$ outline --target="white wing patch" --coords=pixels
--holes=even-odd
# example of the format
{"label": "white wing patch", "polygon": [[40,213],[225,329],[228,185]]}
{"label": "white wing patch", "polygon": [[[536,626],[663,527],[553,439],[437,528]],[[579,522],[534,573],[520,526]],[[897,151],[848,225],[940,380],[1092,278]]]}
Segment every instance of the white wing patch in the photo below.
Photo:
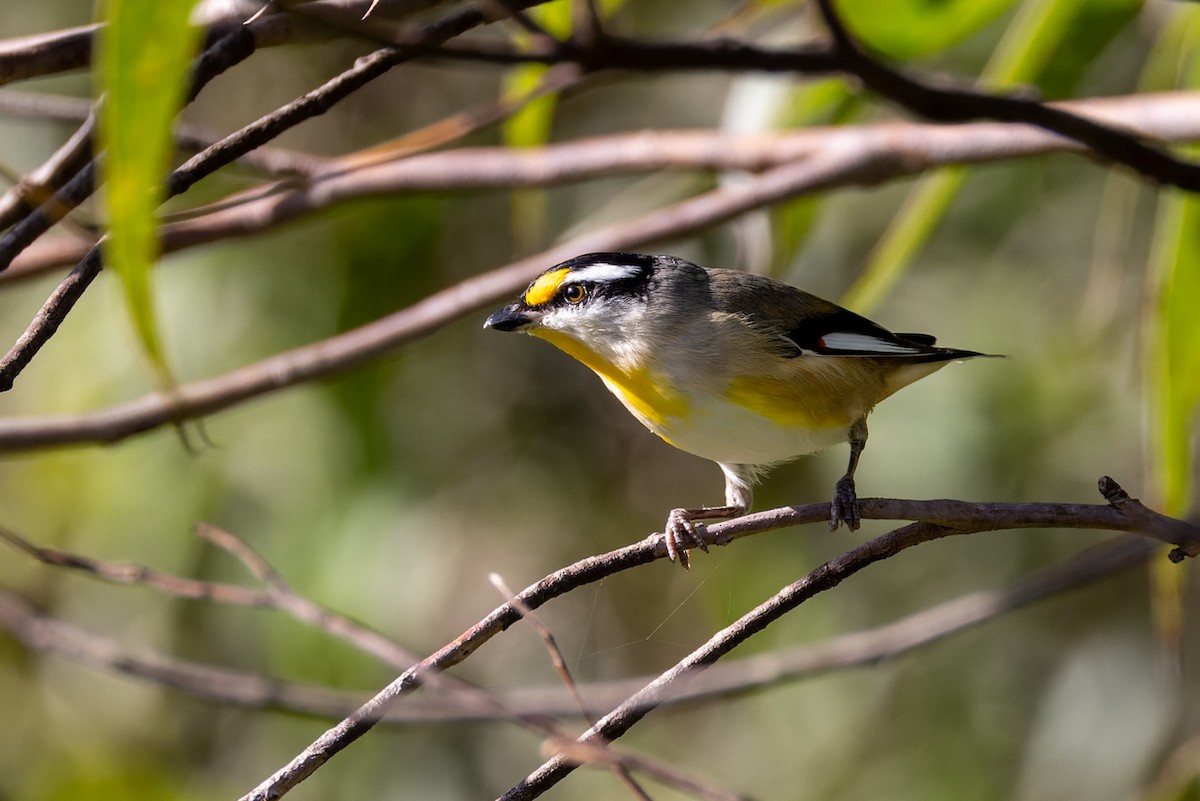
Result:
{"label": "white wing patch", "polygon": [[584,282],[602,282],[613,281],[635,277],[639,274],[640,268],[633,265],[627,265],[603,263],[596,263],[571,270],[561,283],[566,284]]}
{"label": "white wing patch", "polygon": [[877,338],[866,334],[839,332],[833,332],[822,336],[819,341],[828,350],[841,350],[857,352],[876,353],[884,355],[917,354],[926,352],[922,348],[902,345]]}

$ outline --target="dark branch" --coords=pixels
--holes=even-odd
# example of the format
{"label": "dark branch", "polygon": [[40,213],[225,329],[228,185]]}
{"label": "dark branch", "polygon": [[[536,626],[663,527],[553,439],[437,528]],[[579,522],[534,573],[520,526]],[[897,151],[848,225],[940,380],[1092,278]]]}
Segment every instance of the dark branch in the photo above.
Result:
{"label": "dark branch", "polygon": [[[481,10],[472,7],[454,12],[424,27],[405,48],[385,48],[359,59],[354,66],[326,84],[271,113],[197,154],[171,173],[166,180],[166,197],[178,196],[196,182],[303,121],[319,115],[344,98],[397,65],[469,29],[490,21]],[[100,245],[94,246],[46,301],[24,333],[0,361],[0,392],[11,389],[15,379],[57,330],[102,268]],[[189,102],[212,77],[250,55],[256,47],[250,26],[240,26],[212,46],[197,61]],[[44,215],[19,232],[11,230],[0,238],[0,270],[6,267],[19,250],[33,241],[54,223],[51,211]],[[94,188],[94,180],[80,172],[75,190],[86,197]],[[56,194],[53,202],[55,211],[71,206]],[[543,0],[513,0],[514,4],[523,8]]]}
{"label": "dark branch", "polygon": [[[954,527],[925,522],[912,523],[866,543],[824,565],[788,587],[725,630],[608,715],[579,739],[583,743],[619,737],[666,697],[675,683],[699,668],[712,663],[794,607],[868,565],[920,543],[949,536],[1016,527],[1040,527],[1053,518],[1062,526],[1130,531],[1190,548],[1200,544],[1200,528],[1156,514],[1121,493],[1115,483],[1106,478],[1102,486],[1118,505],[979,505],[957,502],[862,499],[863,518],[910,519],[917,506],[923,507],[923,517],[954,522]],[[242,801],[264,801],[282,796],[381,720],[391,705],[421,684],[426,671],[443,671],[463,661],[487,641],[521,618],[514,604],[504,604],[448,645],[401,675],[348,718],[326,732],[290,762],[244,797]],[[666,547],[661,535],[655,534],[637,544],[574,564],[526,588],[516,596],[527,608],[536,609],[553,598],[620,571],[666,557]],[[723,545],[750,534],[791,525],[828,521],[827,502],[757,513],[709,527],[703,534],[710,545]],[[573,770],[577,764],[556,756],[505,797],[532,798]],[[980,510],[980,516],[969,520],[970,509]],[[1012,513],[998,518],[1003,509]],[[1060,511],[1073,510],[1069,518]]]}
{"label": "dark branch", "polygon": [[836,51],[845,70],[859,79],[866,88],[886,99],[930,120],[948,123],[958,123],[984,119],[1034,125],[1082,143],[1099,156],[1132,169],[1140,175],[1163,185],[1173,186],[1193,192],[1200,191],[1200,165],[1177,159],[1166,151],[1150,144],[1130,130],[1114,128],[1028,97],[993,94],[963,88],[931,86],[891,68],[867,54],[854,40],[835,11],[832,0],[817,0],[817,5],[834,41]]}
{"label": "dark branch", "polygon": [[[662,703],[672,705],[733,696],[835,670],[873,664],[935,642],[1045,598],[1104,579],[1141,564],[1161,549],[1154,542],[1131,536],[1087,550],[1005,589],[973,592],[873,629],[848,633],[824,641],[718,663],[684,687],[676,688]],[[129,649],[114,641],[44,614],[19,597],[0,591],[0,625],[32,651],[54,655],[99,671],[127,675],[210,700],[245,707],[272,709],[339,720],[354,711],[363,694],[280,680],[253,673]],[[410,724],[575,716],[580,712],[577,702],[556,687],[519,689],[498,696],[498,703],[482,703],[463,693],[439,693],[435,696],[411,696],[382,720],[384,724]],[[601,715],[656,678],[649,676],[582,685],[578,688],[588,715]]]}
{"label": "dark branch", "polygon": [[[943,513],[935,512],[914,518],[903,512],[896,517],[920,520],[880,536],[822,565],[798,581],[787,586],[734,623],[711,637],[708,641],[611,711],[580,737],[580,742],[609,742],[621,736],[674,693],[678,685],[688,683],[709,666],[813,596],[838,585],[841,581],[866,567],[916,545],[946,537],[1008,528],[1009,524],[991,515],[999,506],[952,503]],[[1083,527],[1111,528],[1111,524],[1157,539],[1166,538],[1193,554],[1200,545],[1200,528],[1156,514],[1129,497],[1110,477],[1100,479],[1100,489],[1109,506],[1042,507],[1019,524],[1022,528],[1052,525],[1067,508],[1077,509],[1087,521]],[[502,796],[502,801],[528,801],[539,796],[579,766],[565,753],[559,753]],[[875,513],[878,506],[939,505],[941,501],[925,502],[878,500],[863,503]],[[709,544],[720,544],[733,534],[712,534]],[[757,516],[753,515],[730,522],[737,524]],[[972,522],[967,519],[975,512],[981,515]]]}

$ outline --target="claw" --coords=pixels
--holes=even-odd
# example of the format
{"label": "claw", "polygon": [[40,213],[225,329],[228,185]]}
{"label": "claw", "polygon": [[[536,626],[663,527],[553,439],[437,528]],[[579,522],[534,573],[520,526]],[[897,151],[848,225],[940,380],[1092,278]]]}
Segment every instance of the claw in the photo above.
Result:
{"label": "claw", "polygon": [[848,475],[842,477],[835,486],[835,493],[831,505],[830,531],[836,530],[843,521],[852,532],[860,527],[860,516],[854,481],[852,477]]}
{"label": "claw", "polygon": [[706,552],[709,548],[701,535],[703,525],[693,520],[693,512],[677,507],[669,513],[664,529],[664,538],[669,558],[673,561],[678,561],[685,570],[690,568],[688,549],[697,547]]}

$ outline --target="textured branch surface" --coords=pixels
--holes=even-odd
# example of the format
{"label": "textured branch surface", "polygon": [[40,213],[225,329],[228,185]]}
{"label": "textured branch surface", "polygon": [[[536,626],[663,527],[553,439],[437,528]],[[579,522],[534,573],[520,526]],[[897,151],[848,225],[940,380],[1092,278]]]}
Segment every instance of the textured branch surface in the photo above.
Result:
{"label": "textured branch surface", "polygon": [[[194,71],[193,98],[208,81],[267,45],[353,37],[375,48],[331,79],[225,136],[176,130],[187,160],[164,179],[168,196],[180,195],[236,160],[254,161],[270,178],[248,191],[167,216],[161,230],[164,253],[256,234],[357,199],[410,193],[541,187],[666,170],[746,173],[679,202],[603,227],[444,289],[381,319],[221,375],[91,413],[44,418],[0,419],[0,452],[118,441],[167,424],[203,417],[271,392],[347,372],[513,293],[549,264],[589,250],[630,249],[681,239],[788,199],[831,188],[875,184],[949,165],[977,164],[1061,152],[1081,153],[1125,168],[1153,183],[1200,191],[1200,169],[1159,144],[1200,140],[1200,92],[1182,92],[1054,103],[951,85],[891,67],[859,45],[830,0],[814,0],[830,36],[827,42],[779,49],[724,37],[682,42],[630,39],[605,31],[595,1],[580,0],[573,37],[558,41],[523,11],[545,0],[488,0],[427,10],[426,23],[394,22],[370,0],[278,0],[247,26],[225,18],[212,25]],[[1200,553],[1200,529],[1155,513],[1103,478],[1104,504],[995,504],[942,500],[862,499],[862,517],[912,522],[833,559],[767,599],[670,669],[638,680],[580,688],[590,729],[578,738],[548,716],[570,713],[545,693],[500,697],[445,673],[519,620],[553,599],[603,578],[666,556],[660,536],[580,561],[529,586],[422,661],[402,646],[298,594],[247,544],[217,528],[201,528],[201,534],[236,556],[263,587],[184,579],[132,563],[113,563],[34,545],[0,529],[0,539],[48,565],[174,597],[275,609],[404,672],[364,704],[352,704],[345,693],[137,650],[48,615],[20,596],[0,588],[0,624],[28,648],[230,703],[301,711],[343,718],[245,798],[279,798],[381,721],[435,718],[508,720],[544,737],[553,756],[502,797],[535,799],[581,764],[601,765],[621,775],[636,797],[646,797],[629,773],[644,773],[700,797],[732,798],[662,765],[608,746],[659,706],[753,690],[786,678],[878,660],[950,634],[1031,601],[1142,562],[1169,542],[1174,563]],[[585,92],[603,77],[625,80],[638,73],[711,71],[845,76],[888,103],[942,125],[904,122],[807,130],[768,136],[730,136],[705,130],[625,133],[527,149],[466,146],[434,152],[504,118],[532,97]],[[1112,530],[1135,533],[998,593],[977,593],[884,627],[784,653],[720,662],[786,613],[866,567],[923,542],[984,531],[1032,527]],[[74,135],[0,199],[0,272],[0,283],[73,264],[0,364],[0,391],[6,391],[57,330],[103,268],[101,240],[92,230],[71,238],[43,236],[93,193],[100,172],[93,146],[92,104],[51,103],[22,112],[77,123]],[[268,149],[275,137],[327,112],[399,64],[416,59],[440,63],[474,61],[476,70],[526,63],[558,64],[538,90],[519,100],[508,93],[391,142],[347,155],[312,158]],[[98,25],[0,42],[0,84],[89,67]],[[829,518],[825,503],[756,513],[703,530],[708,545],[726,545],[750,534]],[[427,704],[396,705],[419,687],[427,688]],[[352,2],[372,10],[367,19],[344,13]],[[501,20],[499,35],[475,30]],[[503,36],[523,27],[520,41]]]}
{"label": "textured branch surface", "polygon": [[[832,670],[869,665],[940,640],[1050,596],[1093,583],[1141,564],[1161,549],[1151,541],[1131,536],[1084,552],[1004,590],[974,592],[874,629],[842,635],[820,642],[719,663],[663,699],[665,705],[729,697]],[[0,590],[0,625],[31,651],[51,654],[99,671],[127,675],[221,703],[339,719],[355,711],[363,694],[314,685],[283,681],[256,673],[138,651],[41,612],[15,594]],[[406,697],[403,704],[389,710],[382,723],[402,725],[541,717],[574,717],[581,711],[575,697],[555,688],[527,688],[499,694],[494,702],[483,702],[463,692]],[[601,715],[656,678],[649,676],[579,685],[578,694],[588,715]],[[48,564],[76,567],[93,561],[74,555],[69,559],[49,559]],[[129,571],[109,565],[101,572],[127,575]],[[191,597],[212,599],[219,591],[208,590]]]}
{"label": "textured branch surface", "polygon": [[[676,682],[715,661],[813,595],[831,588],[862,568],[918,544],[943,537],[1009,528],[1041,527],[1054,520],[1057,527],[1100,528],[1137,533],[1194,551],[1200,547],[1200,528],[1155,513],[1127,495],[1107,476],[1099,484],[1109,505],[1055,504],[973,504],[955,501],[910,501],[863,498],[861,512],[868,519],[932,519],[944,523],[916,522],[870,541],[819,567],[719,633],[707,643],[601,719],[579,739],[581,743],[610,741],[621,735],[664,699]],[[516,622],[521,615],[512,604],[504,604],[445,647],[400,676],[350,716],[315,740],[310,746],[242,799],[257,801],[281,797],[381,720],[395,701],[419,686],[426,671],[443,671],[463,661],[487,641]],[[655,534],[637,544],[574,564],[526,588],[515,597],[528,609],[536,609],[553,598],[633,566],[666,557],[666,547],[660,535]],[[708,527],[704,535],[709,545],[722,545],[757,532],[804,523],[828,522],[828,504],[823,503],[761,512]],[[577,764],[562,755],[550,760],[504,798],[533,798],[571,772]]]}
{"label": "textured branch surface", "polygon": [[[479,6],[460,9],[422,27],[404,47],[383,48],[357,60],[353,66],[325,84],[217,142],[172,171],[165,181],[165,198],[181,194],[198,181],[304,121],[321,114],[390,69],[474,27],[493,21]],[[50,296],[9,352],[0,358],[0,392],[10,390],[17,377],[55,333],[102,268],[102,254],[99,245],[93,246]],[[93,165],[75,175],[49,203],[53,205],[44,215],[33,215],[0,237],[0,269],[6,268],[18,252],[31,244],[53,224],[56,213],[79,204],[94,190]],[[235,26],[230,33],[218,39],[198,58],[189,99],[193,99],[210,79],[252,53],[257,46],[251,26]],[[545,0],[513,0],[514,8],[525,8]]]}
{"label": "textured branch surface", "polygon": [[[359,180],[335,173],[297,194],[283,194],[165,228],[165,247],[174,248],[268,227],[283,218],[349,197],[393,190],[393,181],[412,186],[422,181],[476,181],[490,173],[524,174],[552,181],[564,170],[602,171],[635,162],[646,170],[671,161],[703,168],[723,164],[755,169],[786,159],[743,183],[718,188],[628,222],[605,227],[533,256],[442,290],[412,306],[351,331],[268,358],[225,375],[182,386],[172,398],[152,395],[90,414],[37,419],[0,419],[0,452],[73,444],[114,442],[178,420],[204,416],[273,391],[345,372],[516,292],[546,266],[586,251],[633,249],[687,235],[787,197],[853,183],[873,183],[937,165],[1041,153],[1067,146],[1063,140],[1032,130],[980,123],[951,129],[909,124],[891,124],[824,131],[774,138],[734,138],[679,132],[618,137],[549,148],[530,154],[491,150],[432,154],[364,169]],[[1189,92],[1081,103],[1098,114],[1134,120],[1163,136],[1190,138],[1200,136],[1200,115],[1194,112],[1199,94]],[[410,166],[416,179],[404,178]],[[663,155],[678,149],[684,156]]]}
{"label": "textured branch surface", "polygon": [[[1102,477],[1098,486],[1110,506],[1056,505],[1031,505],[1029,517],[1021,521],[989,519],[994,511],[1004,518],[1004,505],[981,505],[950,501],[929,502],[877,500],[863,505],[873,510],[863,517],[873,516],[884,508],[895,509],[895,517],[913,519],[904,510],[915,511],[917,505],[932,504],[941,508],[915,522],[874,539],[830,561],[785,588],[723,630],[608,713],[579,738],[581,742],[609,742],[623,735],[672,694],[677,684],[690,682],[700,672],[813,596],[834,587],[858,571],[916,545],[941,538],[1009,527],[1040,527],[1053,520],[1077,519],[1086,527],[1118,528],[1178,544],[1175,554],[1185,551],[1194,556],[1200,549],[1200,528],[1153,513],[1127,494],[1110,477]],[[579,766],[566,752],[554,756],[500,798],[504,801],[526,801],[537,798]],[[730,535],[714,536],[714,545]]]}

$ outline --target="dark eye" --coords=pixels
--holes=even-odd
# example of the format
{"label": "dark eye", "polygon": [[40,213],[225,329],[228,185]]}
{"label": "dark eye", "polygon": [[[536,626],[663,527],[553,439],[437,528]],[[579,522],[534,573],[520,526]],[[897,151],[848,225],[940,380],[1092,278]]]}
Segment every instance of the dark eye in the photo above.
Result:
{"label": "dark eye", "polygon": [[571,284],[563,288],[563,296],[566,301],[572,304],[577,304],[582,302],[587,296],[587,290],[582,284]]}

